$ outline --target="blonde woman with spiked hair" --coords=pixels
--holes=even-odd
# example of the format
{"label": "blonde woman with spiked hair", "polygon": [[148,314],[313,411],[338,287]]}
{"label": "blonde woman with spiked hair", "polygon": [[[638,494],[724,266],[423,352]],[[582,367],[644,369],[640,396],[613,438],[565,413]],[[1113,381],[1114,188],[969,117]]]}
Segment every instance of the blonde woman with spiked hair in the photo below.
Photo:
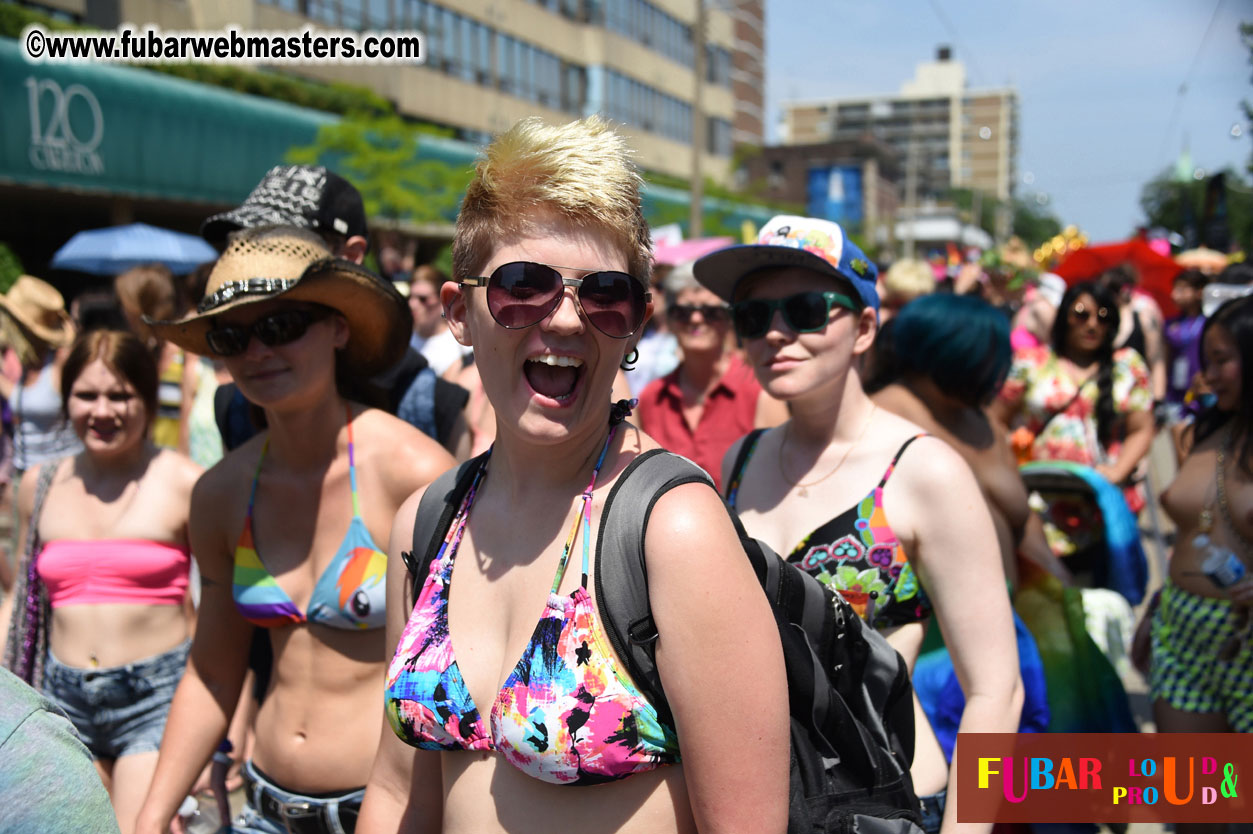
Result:
{"label": "blonde woman with spiked hair", "polygon": [[[390,549],[387,636],[394,653],[385,684],[386,725],[362,813],[360,831],[482,832],[597,831],[656,834],[684,831],[781,832],[785,829],[788,782],[788,700],[780,646],[772,615],[718,496],[706,482],[685,483],[657,496],[641,539],[665,705],[646,698],[607,635],[598,535],[607,500],[640,459],[657,452],[657,443],[627,421],[627,404],[610,407],[612,381],[650,314],[650,236],[640,209],[639,181],[621,139],[596,117],[555,128],[527,119],[489,145],[463,202],[454,240],[454,280],[444,284],[440,295],[454,336],[473,349],[486,394],[498,416],[495,446],[462,468],[463,498],[448,498],[438,484],[429,488],[448,511],[431,537],[415,542],[415,519],[425,489],[412,496],[397,516]],[[430,560],[402,559],[401,551],[433,552]]]}

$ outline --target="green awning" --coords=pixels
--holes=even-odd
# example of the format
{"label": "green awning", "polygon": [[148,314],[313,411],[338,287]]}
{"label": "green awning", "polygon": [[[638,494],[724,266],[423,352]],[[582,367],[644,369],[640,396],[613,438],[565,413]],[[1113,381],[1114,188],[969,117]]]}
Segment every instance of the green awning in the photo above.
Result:
{"label": "green awning", "polygon": [[220,204],[240,201],[271,166],[281,163],[289,147],[311,143],[320,125],[336,120],[337,116],[133,68],[100,64],[33,64],[25,62],[17,40],[0,39],[0,113],[4,114],[0,143],[0,181],[108,194]]}
{"label": "green awning", "polygon": [[[25,62],[18,41],[0,37],[0,182],[121,196],[229,205],[243,200],[270,167],[282,163],[289,148],[313,144],[319,127],[337,121],[339,116],[129,67],[104,64],[33,64]],[[679,189],[647,184],[643,193],[645,216],[655,225],[686,221],[689,194]],[[704,202],[706,218],[731,231],[747,221],[759,227],[775,212],[762,206],[706,198]],[[418,156],[461,168],[472,167],[480,148],[457,139],[424,136],[420,141]]]}

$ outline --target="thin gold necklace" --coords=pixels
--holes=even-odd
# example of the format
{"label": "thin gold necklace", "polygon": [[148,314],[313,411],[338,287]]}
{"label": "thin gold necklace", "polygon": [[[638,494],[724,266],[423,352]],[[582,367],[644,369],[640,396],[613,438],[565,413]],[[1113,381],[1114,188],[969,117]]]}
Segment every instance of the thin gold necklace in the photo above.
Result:
{"label": "thin gold necklace", "polygon": [[789,477],[784,468],[783,461],[783,451],[787,438],[787,433],[790,428],[790,423],[785,428],[778,461],[780,473],[784,480],[792,487],[797,489],[799,497],[808,497],[808,488],[818,485],[831,477],[840,469],[851,453],[852,449],[860,444],[869,428],[874,414],[877,410],[877,404],[874,404],[857,438],[846,450],[834,468],[817,480],[806,483],[802,483]]}

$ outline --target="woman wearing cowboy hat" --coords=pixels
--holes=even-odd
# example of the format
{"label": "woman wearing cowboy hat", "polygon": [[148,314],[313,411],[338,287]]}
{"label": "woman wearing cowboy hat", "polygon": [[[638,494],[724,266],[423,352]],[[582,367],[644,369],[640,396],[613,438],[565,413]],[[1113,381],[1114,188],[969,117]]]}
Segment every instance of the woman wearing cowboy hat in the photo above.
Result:
{"label": "woman wearing cowboy hat", "polygon": [[[4,464],[0,471],[0,512],[9,517],[15,532],[17,528],[10,489],[20,482],[22,473],[31,466],[77,453],[81,448],[78,438],[61,416],[60,373],[66,350],[74,337],[74,328],[61,295],[53,286],[33,276],[21,275],[0,299],[0,346],[3,352],[0,392],[12,411],[15,430],[12,449],[6,451]],[[7,592],[13,581],[8,558],[0,557],[0,590]],[[12,470],[7,459],[10,450],[12,454]],[[0,635],[8,625],[0,622]]]}
{"label": "woman wearing cowboy hat", "polygon": [[0,333],[7,349],[15,353],[21,364],[20,378],[16,380],[0,374],[0,395],[9,401],[14,413],[15,429],[14,467],[18,475],[34,465],[76,453],[82,448],[73,431],[62,417],[59,391],[61,367],[64,361],[64,350],[73,340],[75,332],[61,293],[48,283],[29,275],[21,275],[5,295],[0,295]]}
{"label": "woman wearing cowboy hat", "polygon": [[454,462],[436,443],[393,416],[361,404],[353,394],[360,381],[391,364],[404,349],[412,322],[404,299],[390,286],[355,264],[333,258],[318,236],[288,227],[241,231],[217,262],[197,312],[177,321],[150,322],[156,335],[197,354],[220,357],[268,427],[207,472],[193,491],[190,539],[202,572],[201,608],[186,673],[175,696],[157,769],[136,830],[162,833],[226,730],[245,675],[252,628],[268,628],[274,652],[273,676],[256,721],[254,757],[245,764],[246,808],[235,831],[282,832],[299,816],[302,831],[351,831],[375,750],[382,710],[378,687],[384,664],[384,554],[380,546],[402,501]]}

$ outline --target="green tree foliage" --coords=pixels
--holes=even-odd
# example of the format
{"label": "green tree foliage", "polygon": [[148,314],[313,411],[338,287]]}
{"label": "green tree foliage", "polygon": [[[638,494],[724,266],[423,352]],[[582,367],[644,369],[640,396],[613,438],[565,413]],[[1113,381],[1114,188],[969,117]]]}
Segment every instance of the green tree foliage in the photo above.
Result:
{"label": "green tree foliage", "polygon": [[1016,198],[1013,202],[1013,211],[1012,228],[1013,234],[1019,237],[1032,249],[1051,239],[1062,231],[1062,223],[1058,218],[1033,199]]}
{"label": "green tree foliage", "polygon": [[400,224],[440,224],[453,222],[472,173],[469,168],[461,168],[436,159],[421,158],[421,135],[441,135],[440,131],[427,126],[409,123],[394,115],[382,116],[357,114],[321,127],[313,144],[291,149],[285,158],[292,164],[326,165],[352,182],[361,192],[367,214],[372,220]]}
{"label": "green tree foliage", "polygon": [[[1207,180],[1178,181],[1173,165],[1143,187],[1140,197],[1141,207],[1149,227],[1160,227],[1182,233],[1191,228],[1203,234]],[[1234,170],[1228,169],[1224,171],[1227,187],[1227,221],[1232,243],[1247,251],[1253,241],[1253,187]]]}
{"label": "green tree foliage", "polygon": [[[1012,214],[1012,232],[1033,248],[1050,239],[1061,231],[1062,223],[1058,218],[1032,198],[1016,198],[1009,203]],[[996,235],[996,218],[1003,205],[1002,201],[984,192],[980,198],[977,225],[990,235]],[[969,189],[950,189],[948,197],[968,221],[973,221],[974,203],[974,192]]]}
{"label": "green tree foliage", "polygon": [[964,221],[973,223],[991,235],[995,234],[996,222],[996,211],[1000,201],[993,196],[986,193],[980,194],[979,207],[979,218],[973,217],[975,198],[974,190],[962,188],[953,188],[948,191],[947,199],[962,213]]}
{"label": "green tree foliage", "polygon": [[0,242],[0,293],[7,293],[11,286],[24,271],[20,260],[6,244]]}
{"label": "green tree foliage", "polygon": [[[1241,40],[1249,51],[1249,63],[1253,65],[1253,23],[1241,23],[1240,28]],[[1245,99],[1242,103],[1242,108],[1249,123],[1246,128],[1253,139],[1253,106]],[[1253,174],[1253,154],[1251,154],[1250,159],[1246,166],[1248,172]]]}

